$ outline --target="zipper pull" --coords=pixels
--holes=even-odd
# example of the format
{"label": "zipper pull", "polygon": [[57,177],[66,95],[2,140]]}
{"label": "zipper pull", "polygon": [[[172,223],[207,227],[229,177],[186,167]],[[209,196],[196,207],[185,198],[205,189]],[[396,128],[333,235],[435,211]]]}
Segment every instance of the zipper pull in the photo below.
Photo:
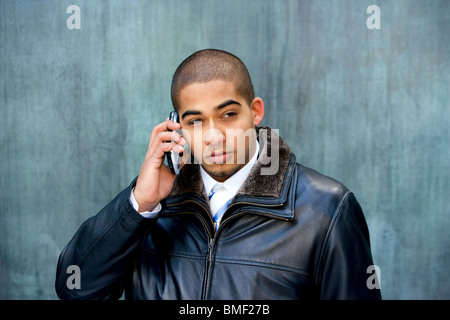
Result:
{"label": "zipper pull", "polygon": [[211,262],[212,260],[212,256],[213,244],[214,240],[212,237],[210,240],[208,251],[208,262]]}

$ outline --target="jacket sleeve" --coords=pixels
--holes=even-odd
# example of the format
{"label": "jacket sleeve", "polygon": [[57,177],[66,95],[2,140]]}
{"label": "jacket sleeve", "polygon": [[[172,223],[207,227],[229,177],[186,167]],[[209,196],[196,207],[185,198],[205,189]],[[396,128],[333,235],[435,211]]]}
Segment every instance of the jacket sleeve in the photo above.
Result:
{"label": "jacket sleeve", "polygon": [[[130,270],[136,250],[144,239],[147,232],[157,218],[147,219],[134,210],[129,200],[130,193],[135,181],[123,191],[97,214],[84,222],[68,244],[61,253],[58,260],[55,285],[56,293],[60,299],[117,299],[121,297],[126,275]],[[72,275],[74,265],[79,271],[78,277],[79,283],[78,288],[67,284],[73,280]]]}
{"label": "jacket sleeve", "polygon": [[320,294],[320,299],[347,300],[364,300],[381,299],[380,289],[368,284],[368,280],[372,273],[368,271],[369,266],[373,266],[373,261],[370,246],[370,241],[368,228],[362,210],[352,192],[347,192],[342,199],[332,219],[326,236],[325,241],[321,255],[321,263],[319,280]]}

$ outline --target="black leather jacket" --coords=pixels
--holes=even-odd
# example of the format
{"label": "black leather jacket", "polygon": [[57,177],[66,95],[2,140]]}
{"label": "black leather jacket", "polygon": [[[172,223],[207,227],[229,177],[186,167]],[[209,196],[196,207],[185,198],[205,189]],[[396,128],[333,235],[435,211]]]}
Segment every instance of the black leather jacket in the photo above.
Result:
{"label": "black leather jacket", "polygon": [[[120,298],[124,289],[126,299],[381,299],[379,289],[369,289],[366,283],[370,275],[366,269],[373,264],[366,221],[354,195],[338,182],[296,163],[295,158],[287,144],[273,132],[260,141],[260,156],[252,171],[224,215],[216,233],[209,212],[209,208],[198,165],[186,165],[176,180],[171,195],[162,202],[163,209],[157,218],[145,219],[134,210],[128,198],[135,181],[96,215],[84,223],[61,253],[58,263],[56,279],[56,292],[61,299],[93,299]],[[279,142],[279,160],[277,173],[273,175],[261,175],[261,168],[266,166],[271,147],[271,137],[276,137]],[[69,289],[66,284],[70,274],[66,272],[69,265],[77,265],[80,269],[80,289]]]}

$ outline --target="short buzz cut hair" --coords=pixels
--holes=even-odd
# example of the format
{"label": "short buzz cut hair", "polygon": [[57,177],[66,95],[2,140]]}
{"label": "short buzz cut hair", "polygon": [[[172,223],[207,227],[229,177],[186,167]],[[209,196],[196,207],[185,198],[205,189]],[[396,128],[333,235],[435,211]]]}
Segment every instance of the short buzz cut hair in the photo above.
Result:
{"label": "short buzz cut hair", "polygon": [[179,110],[179,103],[180,93],[183,88],[190,84],[197,83],[203,83],[215,80],[219,80],[230,81],[234,83],[237,94],[243,97],[250,107],[255,95],[253,85],[248,70],[242,61],[234,55],[225,51],[214,49],[205,49],[196,52],[184,60],[178,67],[173,76],[171,88],[171,95],[173,106],[175,110]]}

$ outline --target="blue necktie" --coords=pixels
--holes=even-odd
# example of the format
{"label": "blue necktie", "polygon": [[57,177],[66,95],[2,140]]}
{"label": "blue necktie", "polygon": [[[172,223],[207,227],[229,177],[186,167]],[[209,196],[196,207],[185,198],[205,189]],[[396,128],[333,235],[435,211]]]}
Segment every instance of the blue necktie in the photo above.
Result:
{"label": "blue necktie", "polygon": [[229,205],[231,201],[231,198],[229,199],[223,204],[214,212],[214,207],[217,207],[217,204],[214,202],[222,200],[223,202],[223,197],[221,200],[220,198],[217,194],[223,192],[227,192],[227,190],[220,184],[216,184],[211,191],[208,196],[209,199],[211,204],[212,215],[216,231],[218,228],[219,222],[224,213]]}

